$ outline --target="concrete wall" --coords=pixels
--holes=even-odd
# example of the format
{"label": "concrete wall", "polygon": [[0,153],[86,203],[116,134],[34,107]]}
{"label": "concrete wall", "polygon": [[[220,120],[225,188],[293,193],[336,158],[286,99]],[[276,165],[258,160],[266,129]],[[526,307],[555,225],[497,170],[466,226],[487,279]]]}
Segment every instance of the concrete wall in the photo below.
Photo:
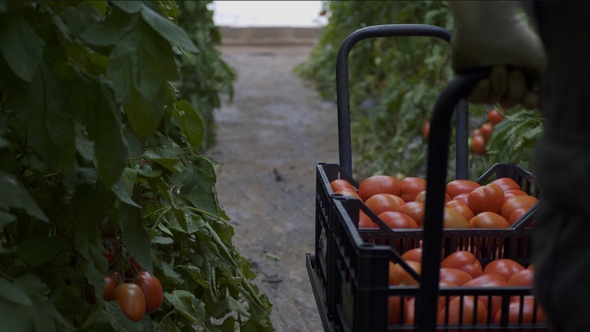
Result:
{"label": "concrete wall", "polygon": [[277,27],[220,27],[222,38],[222,45],[296,45],[315,44],[322,28]]}

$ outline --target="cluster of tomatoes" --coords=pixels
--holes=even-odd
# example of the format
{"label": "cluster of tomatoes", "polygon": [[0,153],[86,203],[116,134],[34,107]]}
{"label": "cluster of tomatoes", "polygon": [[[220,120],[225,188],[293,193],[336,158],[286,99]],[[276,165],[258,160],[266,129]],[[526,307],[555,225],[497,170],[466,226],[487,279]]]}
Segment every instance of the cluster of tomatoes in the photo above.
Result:
{"label": "cluster of tomatoes", "polygon": [[473,131],[472,136],[471,145],[473,153],[477,155],[485,155],[487,142],[494,129],[494,126],[502,121],[504,116],[500,113],[495,107],[487,112],[487,117],[488,121],[484,123],[478,128]]}
{"label": "cluster of tomatoes", "polygon": [[[471,180],[455,180],[448,183],[446,187],[443,226],[447,228],[508,228],[517,221],[538,202],[537,198],[524,192],[518,183],[511,178],[505,177],[500,177],[487,184],[483,185]],[[330,185],[334,193],[358,198],[386,225],[391,228],[421,228],[424,220],[426,189],[426,180],[418,177],[406,177],[400,180],[392,176],[386,175],[377,175],[366,178],[360,182],[357,189],[346,180],[338,179],[331,181]],[[361,211],[359,217],[359,228],[376,228],[380,227],[371,218]]]}
{"label": "cluster of tomatoes", "polygon": [[[441,262],[439,287],[442,291],[446,287],[487,287],[491,288],[522,287],[533,287],[534,269],[532,264],[526,267],[511,259],[505,258],[497,259],[490,262],[484,267],[476,257],[470,251],[457,251],[444,258]],[[469,295],[464,296],[452,296],[448,299],[444,296],[439,296],[437,317],[439,324],[472,324],[499,323],[502,315],[502,295],[485,295],[476,297]],[[545,314],[532,295],[525,296],[513,296],[509,299],[508,312],[508,324],[545,323]],[[390,296],[388,300],[388,319],[390,324],[402,323],[413,324],[415,315],[415,297]],[[401,265],[390,262],[389,271],[389,285],[394,286],[405,286],[418,285],[418,283]],[[421,262],[422,248],[415,248],[404,253],[401,257],[418,275],[421,271]]]}

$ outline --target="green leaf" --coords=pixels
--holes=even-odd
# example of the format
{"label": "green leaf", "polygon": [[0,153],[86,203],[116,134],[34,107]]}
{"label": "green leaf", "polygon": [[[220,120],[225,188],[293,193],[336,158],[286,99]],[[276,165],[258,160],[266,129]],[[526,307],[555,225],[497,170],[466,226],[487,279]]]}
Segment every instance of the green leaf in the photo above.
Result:
{"label": "green leaf", "polygon": [[[49,220],[37,204],[18,180],[11,174],[0,172],[0,191],[0,208],[7,210],[11,207],[14,208],[24,209],[28,214],[48,223]],[[10,219],[7,215],[6,219]]]}
{"label": "green leaf", "polygon": [[72,200],[72,205],[74,217],[76,221],[77,230],[90,232],[91,230],[99,227],[107,215],[109,211],[111,201],[105,189],[100,185],[82,185],[76,187],[75,194]]}
{"label": "green leaf", "polygon": [[198,149],[201,145],[203,138],[205,134],[205,130],[201,116],[197,112],[188,102],[182,100],[175,103],[176,112],[174,114],[180,121],[180,125],[181,131],[186,137],[188,141],[194,148]]}
{"label": "green leaf", "polygon": [[191,164],[186,165],[185,171],[173,174],[171,180],[172,184],[176,187],[180,189],[180,195],[187,198],[193,205],[197,209],[212,216],[219,217],[217,206],[217,202],[214,191],[216,176],[213,167],[209,161],[203,158],[199,158]]}
{"label": "green leaf", "polygon": [[27,293],[27,296],[33,301],[33,308],[20,306],[28,311],[29,311],[33,319],[35,327],[33,331],[46,332],[52,332],[56,331],[56,322],[66,323],[64,319],[56,309],[49,297],[51,290],[37,275],[28,274],[14,280],[16,285]]}
{"label": "green leaf", "polygon": [[15,74],[20,78],[28,82],[32,82],[37,72],[42,60],[44,43],[42,39],[38,37],[34,30],[30,26],[21,13],[16,12],[0,15],[0,51],[7,63]]}
{"label": "green leaf", "polygon": [[183,29],[149,8],[145,7],[141,12],[143,20],[148,24],[158,33],[169,42],[172,46],[176,46],[184,50],[195,53],[199,51],[193,43],[184,29]]}
{"label": "green leaf", "polygon": [[202,312],[196,308],[193,301],[197,301],[193,294],[187,291],[181,290],[175,290],[171,293],[165,292],[164,296],[167,301],[170,302],[173,307],[192,322],[199,324],[205,322],[205,312]]}
{"label": "green leaf", "polygon": [[153,275],[153,267],[151,257],[151,240],[147,230],[144,225],[142,210],[138,208],[128,205],[122,205],[119,212],[119,223],[122,233],[121,239],[123,244],[126,248],[131,256],[147,271]]}
{"label": "green leaf", "polygon": [[134,322],[127,318],[121,309],[117,301],[110,301],[105,304],[106,311],[110,322],[115,331],[138,332],[143,332],[152,331],[152,328],[150,328],[151,322],[149,322],[149,318],[144,317],[140,322]]}
{"label": "green leaf", "polygon": [[79,267],[84,273],[90,284],[94,285],[95,289],[100,296],[102,289],[100,286],[104,279],[104,276],[107,271],[108,263],[104,255],[104,247],[101,240],[101,234],[99,229],[95,228],[89,232],[83,231],[75,230],[75,247],[79,254],[84,259],[84,263]]}
{"label": "green leaf", "polygon": [[16,216],[15,216],[12,214],[5,211],[0,210],[0,229],[2,229],[6,226],[16,221]]}
{"label": "green leaf", "polygon": [[207,289],[211,287],[211,285],[208,281],[208,279],[204,272],[199,268],[196,266],[187,264],[187,265],[182,266],[182,269],[186,271],[193,281],[197,282],[202,287]]}
{"label": "green leaf", "polygon": [[140,1],[122,1],[118,0],[120,1],[111,1],[113,4],[119,8],[127,13],[132,14],[136,13],[143,9],[144,8],[144,4]]}
{"label": "green leaf", "polygon": [[5,300],[0,297],[0,320],[2,323],[2,329],[6,331],[34,331],[35,329],[33,320],[32,313],[21,306]]}
{"label": "green leaf", "polygon": [[137,172],[133,169],[126,167],[118,180],[113,185],[111,189],[116,196],[122,201],[127,204],[138,208],[140,207],[132,198],[133,190],[137,176]]}
{"label": "green leaf", "polygon": [[99,21],[91,25],[80,34],[80,39],[86,43],[94,46],[105,47],[114,45],[118,42],[122,35],[126,33],[136,25],[138,21],[138,15],[130,15],[123,11],[115,8],[107,18]]}
{"label": "green leaf", "polygon": [[17,251],[19,257],[29,264],[34,265],[40,265],[48,262],[57,256],[64,249],[66,244],[62,238],[54,237],[38,237],[36,238],[30,238],[25,240],[19,244]]}
{"label": "green leaf", "polygon": [[32,306],[32,302],[25,292],[18,287],[12,283],[5,279],[0,277],[0,296],[9,301],[13,303],[28,306]]}
{"label": "green leaf", "polygon": [[174,243],[174,239],[173,239],[169,237],[155,236],[157,237],[152,238],[151,242],[155,244],[161,244],[163,245],[170,244]]}
{"label": "green leaf", "polygon": [[103,21],[103,16],[94,5],[88,2],[84,2],[77,6],[69,6],[63,9],[62,18],[64,23],[68,28],[68,32],[78,36],[93,25]]}

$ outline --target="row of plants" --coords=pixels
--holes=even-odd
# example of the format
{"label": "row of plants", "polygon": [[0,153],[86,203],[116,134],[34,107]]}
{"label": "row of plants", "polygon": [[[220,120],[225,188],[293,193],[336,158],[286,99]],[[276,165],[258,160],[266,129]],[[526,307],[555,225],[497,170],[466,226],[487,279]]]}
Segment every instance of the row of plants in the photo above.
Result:
{"label": "row of plants", "polygon": [[[450,45],[439,39],[423,37],[392,37],[364,40],[354,46],[349,57],[349,67],[351,123],[354,177],[363,178],[376,174],[391,174],[425,176],[425,160],[428,141],[424,126],[428,121],[436,99],[453,74],[450,64]],[[395,1],[389,2],[325,1],[323,13],[328,16],[328,24],[324,27],[317,44],[306,61],[295,68],[296,73],[305,79],[312,81],[323,98],[336,102],[335,72],[337,55],[341,44],[349,34],[364,27],[385,24],[426,24],[438,26],[452,31],[453,19],[445,1]],[[477,178],[495,162],[514,162],[532,171],[531,152],[542,129],[542,119],[537,110],[514,109],[507,111],[499,109],[504,121],[496,125],[485,145],[484,153],[470,153],[469,158],[469,178]],[[487,113],[496,105],[469,105],[469,129],[471,133],[487,122]],[[454,145],[450,145],[449,168],[454,166]],[[468,144],[472,147],[474,139],[470,138]]]}
{"label": "row of plants", "polygon": [[249,262],[236,251],[231,242],[234,231],[215,193],[216,174],[220,165],[202,152],[215,141],[211,115],[224,94],[231,96],[235,73],[224,63],[215,47],[220,43],[219,31],[213,24],[209,1],[18,1],[0,1],[0,319],[6,331],[179,331],[196,330],[219,331],[272,331],[270,320],[271,303],[252,282],[255,275]]}

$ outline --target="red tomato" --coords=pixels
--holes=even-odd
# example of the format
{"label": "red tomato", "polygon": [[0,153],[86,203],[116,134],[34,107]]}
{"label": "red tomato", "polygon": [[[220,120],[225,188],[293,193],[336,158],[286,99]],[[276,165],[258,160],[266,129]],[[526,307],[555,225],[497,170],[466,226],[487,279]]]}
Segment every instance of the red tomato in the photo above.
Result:
{"label": "red tomato", "polygon": [[[412,297],[407,300],[405,311],[404,309],[404,324],[414,324],[415,320],[415,304],[416,298]],[[439,314],[445,306],[446,301],[445,296],[439,296],[437,314]],[[449,282],[440,281],[439,285],[439,289],[447,287],[457,287],[457,285]]]}
{"label": "red tomato", "polygon": [[493,212],[486,211],[480,213],[475,216],[469,221],[470,225],[474,228],[507,228],[510,226],[508,221],[502,216],[498,214]]}
{"label": "red tomato", "polygon": [[[523,299],[522,306],[520,300],[511,301],[508,308],[508,324],[529,324],[534,322],[542,324],[546,322],[545,314],[542,308],[537,304],[537,310],[535,320],[533,320],[535,304],[534,296],[527,296]],[[494,322],[500,323],[501,319],[502,312],[500,309],[496,314],[494,318]],[[522,329],[518,329],[518,331],[523,331]]]}
{"label": "red tomato", "polygon": [[499,111],[495,109],[491,109],[487,114],[488,121],[493,125],[495,125],[499,123],[503,120],[503,116]]}
{"label": "red tomato", "polygon": [[118,273],[114,272],[112,275],[108,275],[104,277],[104,282],[102,286],[103,290],[103,300],[106,301],[111,301],[115,288],[118,286]]}
{"label": "red tomato", "polygon": [[396,211],[399,209],[399,205],[394,197],[394,195],[382,193],[377,194],[373,195],[366,200],[365,203],[366,206],[377,215],[387,211]]}
{"label": "red tomato", "polygon": [[446,191],[449,196],[453,198],[460,194],[466,193],[470,193],[472,191],[476,188],[482,186],[477,182],[470,180],[466,180],[458,179],[449,182],[446,186]]}
{"label": "red tomato", "polygon": [[[389,269],[389,275],[388,277],[389,281],[389,285],[401,285],[414,286],[419,285],[419,282],[412,277],[401,265],[390,262]],[[421,263],[412,261],[406,261],[409,267],[416,271],[419,275],[421,271]]]}
{"label": "red tomato", "polygon": [[381,193],[386,193],[400,196],[400,183],[397,178],[391,176],[385,175],[375,175],[364,179],[359,185],[358,189],[358,193],[362,200],[365,201],[370,197],[376,194]]}
{"label": "red tomato", "polygon": [[422,248],[414,248],[407,251],[403,254],[402,253],[401,258],[405,261],[412,261],[416,262],[421,263],[422,255]]}
{"label": "red tomato", "polygon": [[355,190],[345,189],[343,189],[338,191],[334,194],[341,195],[347,197],[352,197],[356,198],[360,200],[361,198]]}
{"label": "red tomato", "polygon": [[388,227],[393,228],[410,228],[414,229],[419,227],[417,222],[409,216],[400,212],[394,211],[386,211],[378,215],[378,216]]}
{"label": "red tomato", "polygon": [[492,261],[485,266],[483,270],[484,274],[498,274],[502,276],[507,280],[509,280],[511,276],[515,273],[519,271],[524,270],[524,267],[519,263],[511,259],[504,258],[502,259],[497,259]]}
{"label": "red tomato", "polygon": [[518,208],[511,213],[509,218],[508,221],[510,225],[511,225],[520,219],[529,209],[527,208]]}
{"label": "red tomato", "polygon": [[537,197],[527,195],[525,196],[516,196],[509,199],[504,202],[501,207],[501,214],[507,219],[509,219],[512,213],[516,210],[520,208],[525,208],[529,209],[535,205],[538,201]]}
{"label": "red tomato", "polygon": [[331,189],[335,192],[345,189],[356,191],[356,190],[352,184],[347,181],[343,179],[337,179],[330,182]]}
{"label": "red tomato", "polygon": [[[505,278],[497,274],[482,274],[482,275],[471,280],[465,283],[462,287],[505,287],[507,284]],[[489,309],[491,300],[491,310],[488,311],[493,315],[498,311],[501,307],[502,296],[491,296],[491,297],[483,296],[479,297],[486,305]]]}
{"label": "red tomato", "polygon": [[452,208],[448,207],[444,207],[443,228],[470,228],[469,222],[458,212]]}
{"label": "red tomato", "polygon": [[446,268],[452,268],[461,270],[466,272],[473,278],[480,276],[484,272],[481,264],[474,254],[468,251],[458,251],[451,254],[443,259],[440,266]]}
{"label": "red tomato", "polygon": [[154,276],[153,276],[146,271],[141,271],[138,275],[134,282],[136,284],[140,287],[143,292],[145,296],[145,300],[146,304],[145,313],[150,314],[158,310],[163,303],[164,298],[163,295],[163,289],[161,284],[159,280]]}
{"label": "red tomato", "polygon": [[472,151],[477,155],[484,155],[487,142],[483,134],[477,134],[472,136]]}
{"label": "red tomato", "polygon": [[[470,324],[477,323],[484,324],[487,320],[488,314],[486,305],[478,298],[476,303],[474,296],[465,296],[462,298],[458,296],[450,300],[447,308],[443,308],[438,316],[437,322],[440,324],[445,324],[448,315],[448,324],[452,325],[457,324]],[[462,316],[462,322],[460,320]]]}
{"label": "red tomato", "polygon": [[472,220],[470,219],[474,217],[474,214],[465,202],[458,200],[453,199],[445,204],[445,207],[449,207],[460,213],[467,221]]}
{"label": "red tomato", "polygon": [[487,141],[491,135],[494,129],[492,124],[488,122],[481,125],[480,128],[482,134],[486,140]]}
{"label": "red tomato", "polygon": [[463,203],[468,204],[468,193],[462,193],[464,194],[460,194],[454,197],[453,200],[460,201],[465,202]]}
{"label": "red tomato", "polygon": [[475,215],[485,211],[488,211],[496,213],[500,213],[503,202],[504,195],[504,191],[498,185],[490,183],[490,184],[476,188],[468,195],[468,205]]}
{"label": "red tomato", "polygon": [[[419,202],[425,203],[426,199],[426,190],[422,191],[415,196],[414,201]],[[445,193],[445,203],[451,200],[451,198],[448,193]]]}
{"label": "red tomato", "polygon": [[516,181],[511,178],[507,177],[501,177],[492,181],[491,183],[495,184],[501,187],[504,191],[515,190],[521,190],[520,186]]}
{"label": "red tomato", "polygon": [[139,322],[145,313],[146,309],[146,298],[141,288],[137,285],[133,283],[122,283],[116,287],[113,293],[113,300],[118,301],[120,308],[127,318],[135,322]]}
{"label": "red tomato", "polygon": [[447,282],[455,284],[461,286],[467,282],[467,281],[472,280],[472,276],[468,273],[462,270],[456,268],[440,267],[440,282]]}
{"label": "red tomato", "polygon": [[534,276],[534,271],[530,269],[524,269],[515,273],[508,279],[507,284],[509,286],[518,286],[531,287],[533,286]]}
{"label": "red tomato", "polygon": [[421,202],[408,202],[404,204],[399,207],[398,212],[404,213],[409,216],[416,221],[420,228],[423,224],[424,217],[425,211],[425,204]]}
{"label": "red tomato", "polygon": [[371,218],[363,212],[361,211],[359,211],[359,223],[358,227],[361,228],[379,228],[379,226],[371,220]]}
{"label": "red tomato", "polygon": [[[402,310],[402,297],[398,296],[389,296],[388,299],[388,324],[395,324],[400,323],[401,319],[401,318],[404,313]],[[405,304],[406,299],[404,297],[404,304]],[[405,308],[408,305],[404,305],[404,307]]]}
{"label": "red tomato", "polygon": [[426,180],[418,177],[406,177],[400,181],[401,191],[400,197],[406,202],[413,201],[418,194],[426,189]]}
{"label": "red tomato", "polygon": [[428,139],[429,137],[430,124],[428,120],[424,120],[423,127],[423,129],[422,134],[424,139]]}
{"label": "red tomato", "polygon": [[391,195],[396,201],[398,204],[398,206],[401,206],[406,203],[400,196],[396,195]]}

